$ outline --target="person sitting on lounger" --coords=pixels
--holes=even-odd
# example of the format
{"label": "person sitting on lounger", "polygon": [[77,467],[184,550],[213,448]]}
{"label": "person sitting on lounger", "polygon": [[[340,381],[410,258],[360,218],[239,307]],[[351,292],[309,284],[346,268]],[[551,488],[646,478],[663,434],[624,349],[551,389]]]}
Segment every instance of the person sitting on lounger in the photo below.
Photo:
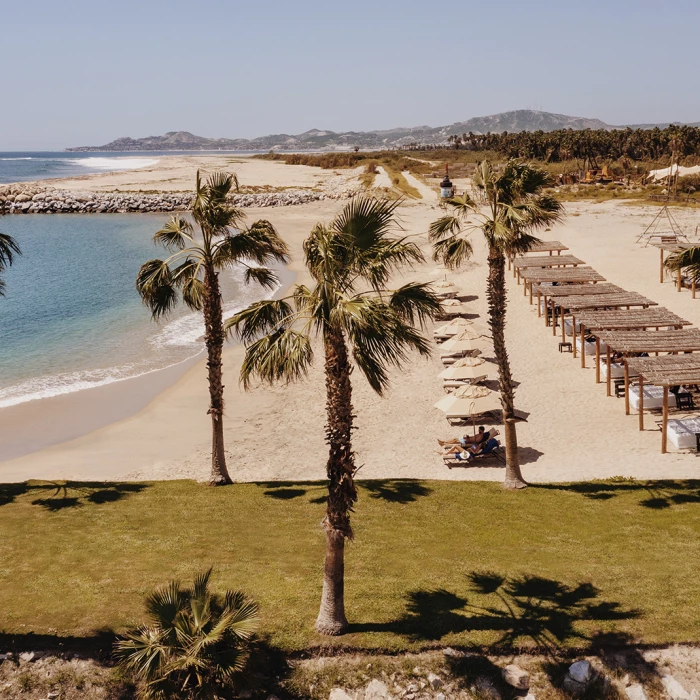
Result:
{"label": "person sitting on lounger", "polygon": [[438,439],[439,444],[444,447],[452,445],[466,447],[470,445],[478,445],[488,440],[489,432],[485,430],[485,426],[479,426],[477,434],[473,436],[469,435],[466,435],[461,438],[453,438],[446,440],[442,440]]}

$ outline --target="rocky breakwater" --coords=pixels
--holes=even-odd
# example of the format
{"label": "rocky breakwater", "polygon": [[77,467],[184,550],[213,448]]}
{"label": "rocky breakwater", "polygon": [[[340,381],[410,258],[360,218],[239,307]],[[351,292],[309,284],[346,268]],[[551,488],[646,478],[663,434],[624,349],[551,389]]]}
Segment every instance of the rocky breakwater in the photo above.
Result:
{"label": "rocky breakwater", "polygon": [[[189,209],[193,194],[189,192],[165,193],[102,193],[66,191],[49,187],[20,185],[0,185],[0,212],[10,214],[70,213],[117,213],[140,212],[163,212],[184,211]],[[233,195],[232,200],[238,207],[266,207],[289,206],[327,199],[343,199],[351,197],[356,192],[348,187],[329,191],[304,190],[300,189],[252,193],[242,193]]]}

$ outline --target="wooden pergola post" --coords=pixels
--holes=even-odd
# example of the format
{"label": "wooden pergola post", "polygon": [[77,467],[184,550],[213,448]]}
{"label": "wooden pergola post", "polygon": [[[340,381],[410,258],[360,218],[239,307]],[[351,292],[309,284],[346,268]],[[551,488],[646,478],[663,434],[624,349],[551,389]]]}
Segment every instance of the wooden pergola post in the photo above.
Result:
{"label": "wooden pergola post", "polygon": [[523,277],[523,296],[527,296],[527,291],[528,283],[527,278]]}
{"label": "wooden pergola post", "polygon": [[[563,310],[563,306],[562,308],[561,319],[562,341],[563,342],[567,341],[566,340],[565,321],[565,316]],[[575,333],[574,331],[574,335],[575,337]]]}
{"label": "wooden pergola post", "polygon": [[[607,392],[607,396],[611,396],[612,373],[611,362],[611,356],[610,347],[608,344],[606,347],[606,364]],[[596,342],[599,342],[598,338]]]}
{"label": "wooden pergola post", "polygon": [[596,383],[600,383],[600,340],[596,335],[596,357],[595,355],[596,363]]}
{"label": "wooden pergola post", "polygon": [[518,286],[520,283],[520,269],[518,268],[514,268],[514,271],[517,281]]}
{"label": "wooden pergola post", "polygon": [[629,389],[629,370],[627,361],[627,357],[623,359],[624,369],[624,377],[625,399],[625,411],[626,415],[630,415]]}
{"label": "wooden pergola post", "polygon": [[668,400],[669,388],[666,384],[663,388],[663,399],[662,422],[662,440],[661,453],[664,454],[667,452],[667,436],[668,414]]}
{"label": "wooden pergola post", "polygon": [[585,364],[585,332],[583,324],[581,324],[581,330],[580,334],[581,344],[581,367],[585,369],[586,365]]}
{"label": "wooden pergola post", "polygon": [[639,430],[642,431],[644,430],[644,392],[643,394],[644,384],[643,376],[640,371],[638,384],[639,388]]}
{"label": "wooden pergola post", "polygon": [[677,291],[680,292],[682,287],[682,271],[680,267],[677,272]]}
{"label": "wooden pergola post", "polygon": [[533,283],[531,282],[528,283],[529,291],[529,304],[532,305],[533,301],[533,291],[532,286],[533,288]]}
{"label": "wooden pergola post", "polygon": [[537,311],[538,317],[541,317],[541,291],[538,285],[537,296]]}
{"label": "wooden pergola post", "polygon": [[573,353],[573,357],[575,358],[577,357],[576,328],[576,316],[572,314],[572,337]]}
{"label": "wooden pergola post", "polygon": [[555,312],[556,310],[556,305],[554,301],[552,300],[551,304],[552,314],[552,320],[553,336],[556,336],[557,330],[557,317]]}
{"label": "wooden pergola post", "polygon": [[660,248],[660,283],[664,283],[664,252],[663,248]]}
{"label": "wooden pergola post", "polygon": [[691,283],[692,297],[694,300],[696,297],[696,280],[694,276]]}

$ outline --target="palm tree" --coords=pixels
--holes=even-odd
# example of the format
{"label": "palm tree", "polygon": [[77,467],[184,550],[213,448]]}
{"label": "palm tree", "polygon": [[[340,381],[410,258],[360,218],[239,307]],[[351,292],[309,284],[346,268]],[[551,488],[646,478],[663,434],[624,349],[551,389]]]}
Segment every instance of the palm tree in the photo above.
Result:
{"label": "palm tree", "polygon": [[313,360],[312,334],[322,340],[326,386],[326,441],[330,447],[327,465],[328,489],[327,507],[323,525],[327,535],[322,597],[316,628],[321,634],[341,635],[348,627],[344,606],[344,549],[346,539],[352,538],[350,515],[358,498],[355,483],[356,468],[352,444],[353,414],[350,357],[376,393],[382,395],[390,383],[387,369],[402,367],[412,349],[427,357],[431,346],[419,330],[441,307],[428,285],[411,282],[392,291],[386,287],[392,272],[423,259],[420,249],[404,237],[394,234],[396,208],[400,202],[363,197],[352,200],[329,225],[316,224],[304,244],[305,265],[313,281],[311,287],[297,285],[289,298],[257,302],[230,319],[225,325],[247,345],[240,376],[246,390],[255,376],[264,382],[289,381],[305,376]]}
{"label": "palm tree", "polygon": [[9,235],[0,233],[0,296],[4,296],[4,292],[6,285],[1,275],[9,267],[13,264],[15,255],[20,255],[21,251],[19,246],[13,238]]}
{"label": "palm tree", "polygon": [[505,488],[522,488],[526,486],[520,470],[514,408],[514,387],[504,335],[507,303],[505,277],[506,256],[527,251],[537,239],[531,233],[558,221],[563,217],[563,207],[555,198],[542,191],[551,184],[551,176],[543,169],[527,164],[509,161],[501,175],[496,174],[487,160],[478,167],[472,182],[483,195],[485,210],[466,193],[446,202],[452,212],[431,223],[429,236],[434,245],[433,257],[452,270],[471,257],[473,250],[469,239],[472,232],[479,229],[484,236],[488,250],[488,269],[487,296],[489,308],[489,324],[491,328],[496,359],[498,364],[506,448]]}
{"label": "palm tree", "polygon": [[121,665],[141,683],[139,696],[145,700],[168,700],[174,698],[220,698],[222,690],[230,691],[244,670],[249,656],[248,645],[258,623],[258,605],[239,591],[226,591],[222,597],[210,591],[209,582],[212,569],[195,576],[193,588],[183,588],[179,582],[174,581],[148,595],[145,602],[150,623],[128,633],[116,642],[115,651]]}
{"label": "palm tree", "polygon": [[700,280],[700,247],[689,247],[669,255],[664,264],[669,270],[676,271],[686,269],[690,275],[691,279]]}
{"label": "palm tree", "polygon": [[212,174],[203,182],[198,170],[192,216],[201,234],[196,237],[191,223],[184,217],[175,214],[154,236],[154,243],[163,245],[174,254],[164,260],[156,259],[148,261],[141,267],[136,280],[136,287],[144,302],[151,310],[154,319],[159,319],[173,309],[179,298],[192,310],[203,311],[210,401],[209,413],[212,420],[212,457],[210,485],[232,484],[227,468],[223,435],[224,387],[222,379],[222,351],[225,338],[221,292],[218,275],[220,271],[236,265],[245,265],[245,283],[256,282],[267,288],[274,288],[278,281],[276,274],[266,266],[274,262],[288,262],[288,249],[269,221],[260,220],[247,227],[242,226],[245,214],[227,200],[233,188],[239,186],[235,175],[218,172]]}

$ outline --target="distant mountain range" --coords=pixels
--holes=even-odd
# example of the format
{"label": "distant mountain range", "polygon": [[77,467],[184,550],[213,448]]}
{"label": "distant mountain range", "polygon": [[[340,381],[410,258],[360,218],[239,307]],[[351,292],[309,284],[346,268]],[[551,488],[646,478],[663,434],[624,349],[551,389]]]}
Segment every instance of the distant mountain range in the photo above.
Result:
{"label": "distant mountain range", "polygon": [[[476,118],[442,127],[420,126],[416,127],[364,132],[336,132],[313,129],[298,135],[277,134],[251,139],[214,139],[197,136],[185,131],[169,132],[164,135],[136,139],[123,137],[102,146],[69,148],[69,151],[186,151],[213,150],[266,151],[271,149],[287,151],[310,150],[346,150],[357,147],[363,150],[393,148],[413,143],[435,144],[446,143],[450,136],[465,133],[490,133],[533,131],[541,130],[546,132],[562,129],[606,129],[667,127],[669,123],[613,126],[597,119],[577,117],[532,110],[517,110]],[[690,126],[700,126],[699,121]]]}

